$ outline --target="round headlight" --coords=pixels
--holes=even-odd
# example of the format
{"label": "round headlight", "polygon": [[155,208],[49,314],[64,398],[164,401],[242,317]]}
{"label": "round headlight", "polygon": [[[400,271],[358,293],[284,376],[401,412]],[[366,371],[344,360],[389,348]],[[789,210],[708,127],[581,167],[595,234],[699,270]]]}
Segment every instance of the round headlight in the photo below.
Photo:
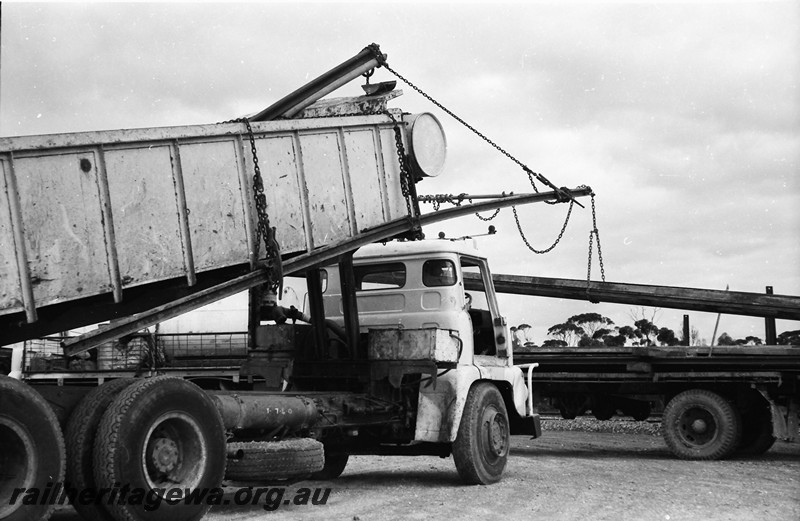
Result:
{"label": "round headlight", "polygon": [[421,114],[405,115],[404,120],[408,130],[409,159],[417,177],[436,177],[443,171],[446,155],[446,138],[442,127],[438,119],[430,113],[419,113]]}

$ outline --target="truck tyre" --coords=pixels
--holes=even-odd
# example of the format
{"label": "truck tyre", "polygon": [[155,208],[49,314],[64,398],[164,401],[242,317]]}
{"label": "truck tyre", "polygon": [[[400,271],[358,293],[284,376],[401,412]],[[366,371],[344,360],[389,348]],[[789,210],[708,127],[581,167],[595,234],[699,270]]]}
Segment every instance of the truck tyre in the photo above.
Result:
{"label": "truck tyre", "polygon": [[339,477],[343,472],[349,460],[349,455],[345,453],[329,450],[325,446],[324,457],[324,466],[321,470],[312,474],[311,479],[318,480],[331,480]]}
{"label": "truck tyre", "polygon": [[750,456],[760,455],[767,451],[774,445],[776,438],[773,431],[772,416],[769,404],[759,395],[756,403],[750,410],[742,415],[742,435],[739,447],[736,451],[737,455]]}
{"label": "truck tyre", "polygon": [[28,385],[6,376],[0,376],[0,517],[3,521],[46,520],[54,508],[53,504],[42,504],[38,501],[31,505],[23,505],[24,495],[15,495],[15,488],[36,489],[41,493],[52,488],[54,483],[63,482],[66,463],[64,440],[54,411],[41,395]]}
{"label": "truck tyre", "polygon": [[[95,479],[99,487],[115,488],[128,487],[128,501],[115,501],[109,507],[117,520],[181,521],[198,520],[210,509],[209,501],[183,501],[185,492],[220,490],[226,463],[225,433],[221,417],[211,398],[197,386],[180,378],[161,376],[138,381],[122,391],[106,410],[97,431],[94,450]],[[144,491],[145,498],[135,496],[138,491]]]}
{"label": "truck tyre", "polygon": [[[137,380],[130,378],[110,380],[94,389],[85,396],[70,415],[65,432],[66,452],[67,456],[66,483],[77,490],[97,490],[97,485],[94,478],[94,471],[93,450],[97,429],[107,408],[121,391]],[[102,502],[94,503],[86,503],[78,501],[72,503],[76,511],[88,521],[115,521],[113,517],[106,506]]]}
{"label": "truck tyre", "polygon": [[616,408],[611,398],[605,397],[598,397],[593,400],[592,405],[592,413],[597,420],[605,421],[611,419],[616,413]]}
{"label": "truck tyre", "polygon": [[292,478],[308,478],[313,474],[324,470],[325,461],[323,444],[316,440],[308,438],[290,439],[274,442],[236,442],[228,444],[228,453],[238,453],[238,457],[228,461],[226,476],[227,480],[263,483],[272,480],[280,480]]}
{"label": "truck tyre", "polygon": [[714,460],[727,457],[737,448],[741,435],[741,418],[731,403],[721,396],[708,390],[694,389],[682,392],[670,400],[663,413],[662,430],[665,442],[674,455],[682,459],[697,460]]}
{"label": "truck tyre", "polygon": [[456,438],[453,444],[453,457],[459,475],[466,484],[490,484],[499,481],[507,462],[510,444],[510,432],[507,411],[501,395],[495,385],[480,381],[471,388],[468,395]]}

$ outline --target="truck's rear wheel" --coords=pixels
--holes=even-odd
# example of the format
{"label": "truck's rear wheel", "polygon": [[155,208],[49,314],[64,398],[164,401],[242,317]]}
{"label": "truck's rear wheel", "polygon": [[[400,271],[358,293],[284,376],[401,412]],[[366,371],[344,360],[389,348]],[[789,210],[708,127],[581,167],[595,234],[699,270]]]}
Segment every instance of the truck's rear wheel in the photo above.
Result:
{"label": "truck's rear wheel", "polygon": [[113,487],[126,486],[133,490],[144,490],[149,500],[142,502],[126,501],[121,504],[116,502],[109,506],[117,519],[137,520],[197,520],[204,516],[211,506],[204,501],[183,501],[185,492],[206,491],[219,488],[225,473],[226,455],[224,427],[219,413],[210,397],[197,386],[180,378],[168,377],[156,377],[137,382],[123,390],[106,410],[97,431],[94,453],[95,478],[99,487]]}
{"label": "truck's rear wheel", "polygon": [[34,520],[47,519],[55,505],[42,504],[38,501],[30,505],[22,505],[25,493],[19,495],[15,489],[22,488],[40,493],[55,483],[63,482],[66,455],[63,436],[55,413],[41,395],[27,385],[5,376],[0,376],[0,517],[3,521]]}
{"label": "truck's rear wheel", "polygon": [[489,383],[481,382],[474,385],[469,391],[456,439],[453,444],[453,457],[458,472],[462,480],[469,484],[490,484],[500,480],[508,458],[510,443],[510,432],[507,411],[501,395],[497,388]]}
{"label": "truck's rear wheel", "polygon": [[727,457],[737,448],[741,435],[741,418],[731,403],[721,396],[708,390],[694,389],[682,392],[670,400],[663,413],[662,430],[665,441],[672,452],[681,459],[702,460],[713,460]]}
{"label": "truck's rear wheel", "polygon": [[[109,381],[94,389],[83,398],[70,416],[65,432],[67,459],[66,478],[69,485],[77,490],[98,489],[94,476],[94,469],[93,450],[96,433],[105,411],[121,391],[136,381],[135,379],[127,378]],[[93,503],[87,503],[76,501],[73,505],[77,512],[86,519],[92,521],[115,521],[113,517],[103,502]]]}
{"label": "truck's rear wheel", "polygon": [[263,483],[273,480],[278,480],[292,478],[306,478],[317,472],[322,471],[324,467],[324,448],[322,443],[312,439],[303,438],[299,439],[290,439],[274,442],[236,442],[228,444],[228,452],[239,452],[239,457],[228,461],[226,476],[228,480]]}

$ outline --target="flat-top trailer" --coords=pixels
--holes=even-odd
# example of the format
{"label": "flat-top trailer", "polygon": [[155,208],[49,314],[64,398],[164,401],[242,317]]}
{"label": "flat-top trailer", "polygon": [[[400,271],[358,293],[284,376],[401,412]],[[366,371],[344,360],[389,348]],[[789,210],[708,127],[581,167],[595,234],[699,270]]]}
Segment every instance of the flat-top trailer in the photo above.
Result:
{"label": "flat-top trailer", "polygon": [[[533,376],[534,402],[540,410],[544,405],[557,407],[564,418],[574,418],[589,411],[596,419],[605,420],[619,413],[641,421],[648,418],[654,405],[663,406],[662,433],[669,448],[678,457],[688,459],[715,459],[737,454],[760,454],[769,449],[777,438],[797,441],[800,409],[800,346],[783,345],[699,346],[538,347],[514,355],[517,361],[539,363]],[[499,293],[587,300],[764,317],[768,340],[774,341],[774,319],[800,320],[800,297],[795,296],[616,283],[594,282],[501,274],[496,274],[493,281]]]}

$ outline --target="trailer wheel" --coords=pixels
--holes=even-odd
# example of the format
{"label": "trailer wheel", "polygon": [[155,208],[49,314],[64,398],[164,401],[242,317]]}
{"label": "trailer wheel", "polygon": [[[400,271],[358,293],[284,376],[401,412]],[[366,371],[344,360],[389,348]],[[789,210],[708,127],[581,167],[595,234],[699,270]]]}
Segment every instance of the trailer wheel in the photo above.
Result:
{"label": "trailer wheel", "polygon": [[738,455],[753,456],[762,454],[769,450],[774,444],[776,440],[773,430],[772,417],[771,410],[769,405],[759,394],[757,402],[751,410],[742,415],[742,435],[740,444],[736,452]]}
{"label": "trailer wheel", "polygon": [[44,490],[63,480],[66,462],[64,439],[55,413],[43,397],[31,387],[12,378],[0,375],[0,519],[7,521],[32,520],[43,520],[48,518],[55,506],[38,501],[30,505],[22,505],[24,497],[14,493],[16,488]]}
{"label": "trailer wheel", "polygon": [[698,389],[693,389],[682,392],[670,400],[663,413],[662,428],[664,439],[673,454],[682,459],[701,460],[713,460],[727,457],[737,448],[741,435],[741,418],[733,405],[720,395],[710,391]]}
{"label": "trailer wheel", "polygon": [[577,394],[565,394],[558,397],[556,404],[563,419],[571,420],[584,413],[586,409],[587,398],[583,395]]}
{"label": "trailer wheel", "polygon": [[121,392],[105,412],[97,431],[94,452],[95,479],[99,487],[113,488],[123,486],[135,491],[145,491],[145,500],[133,501],[133,492],[129,501],[112,503],[110,507],[116,519],[132,521],[198,520],[206,514],[211,505],[203,501],[192,501],[184,497],[185,492],[220,489],[224,474],[226,461],[224,428],[219,412],[210,397],[197,386],[180,378],[170,377],[155,377],[134,383]]}
{"label": "trailer wheel", "polygon": [[316,472],[323,472],[325,463],[324,448],[321,442],[309,438],[290,439],[274,442],[236,442],[228,444],[228,454],[235,453],[237,457],[229,460],[226,473],[226,479],[235,481],[256,482],[264,483],[273,480],[310,477]]}
{"label": "trailer wheel", "polygon": [[510,443],[510,432],[507,411],[501,395],[496,386],[488,383],[478,383],[470,389],[456,438],[453,444],[453,456],[458,473],[464,482],[470,484],[489,484],[499,481],[507,461]]}
{"label": "trailer wheel", "polygon": [[[94,474],[93,448],[98,427],[105,411],[121,391],[137,380],[130,378],[122,378],[109,381],[92,390],[79,403],[69,418],[65,432],[66,450],[67,457],[66,478],[68,484],[77,490],[97,490]],[[77,512],[86,519],[90,521],[115,521],[113,517],[106,506],[101,503],[89,503],[77,501],[72,504]]]}
{"label": "trailer wheel", "polygon": [[594,398],[592,405],[592,413],[597,420],[605,421],[611,419],[616,413],[616,407],[611,398],[605,397]]}
{"label": "trailer wheel", "polygon": [[330,480],[338,478],[343,472],[349,460],[349,456],[347,453],[332,451],[325,447],[324,456],[324,465],[322,469],[312,475],[311,479],[318,480]]}

